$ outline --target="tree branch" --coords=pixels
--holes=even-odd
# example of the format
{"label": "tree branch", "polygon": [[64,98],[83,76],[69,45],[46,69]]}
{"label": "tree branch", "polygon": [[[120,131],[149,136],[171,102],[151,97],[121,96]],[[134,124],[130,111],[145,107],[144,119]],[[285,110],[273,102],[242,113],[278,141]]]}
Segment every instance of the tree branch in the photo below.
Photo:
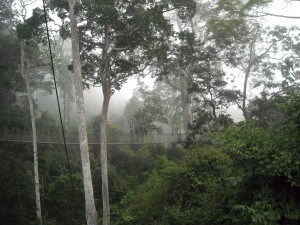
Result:
{"label": "tree branch", "polygon": [[180,91],[180,86],[175,84],[176,83],[171,82],[167,74],[165,77],[165,79],[166,81],[168,85],[169,85],[173,88]]}
{"label": "tree branch", "polygon": [[263,13],[263,16],[270,16],[279,17],[293,19],[300,19],[300,17],[298,16],[289,16],[276,14],[268,13]]}

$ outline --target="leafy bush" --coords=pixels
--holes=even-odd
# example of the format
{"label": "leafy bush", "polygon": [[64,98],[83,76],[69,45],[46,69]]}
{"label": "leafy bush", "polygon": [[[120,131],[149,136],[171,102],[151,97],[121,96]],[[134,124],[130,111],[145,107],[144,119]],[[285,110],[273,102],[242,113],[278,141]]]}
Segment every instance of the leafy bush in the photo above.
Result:
{"label": "leafy bush", "polygon": [[135,193],[131,192],[124,198],[122,202],[124,209],[119,224],[159,224],[163,225],[174,224],[219,224],[223,222],[225,218],[224,206],[226,185],[225,184],[225,178],[229,176],[231,163],[229,158],[218,149],[208,149],[194,148],[190,150],[189,158],[177,163],[170,161],[163,157],[159,158],[155,169],[148,180],[143,184],[139,188]]}

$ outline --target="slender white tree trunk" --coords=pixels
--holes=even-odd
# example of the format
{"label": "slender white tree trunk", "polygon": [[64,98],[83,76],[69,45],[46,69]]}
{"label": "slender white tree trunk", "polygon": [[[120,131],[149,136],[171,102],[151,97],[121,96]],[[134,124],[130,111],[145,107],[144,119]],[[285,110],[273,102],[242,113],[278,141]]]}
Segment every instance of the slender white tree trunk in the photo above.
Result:
{"label": "slender white tree trunk", "polygon": [[37,141],[37,137],[35,119],[35,113],[33,100],[30,87],[30,83],[28,75],[28,63],[29,62],[25,63],[25,47],[23,39],[20,43],[21,47],[21,74],[25,82],[28,95],[29,104],[30,110],[30,114],[32,129],[33,154],[34,158],[34,179],[35,187],[36,207],[37,219],[40,225],[41,224],[42,225],[41,205],[40,196],[39,174],[38,169],[38,160]]}
{"label": "slender white tree trunk", "polygon": [[103,225],[110,225],[110,211],[109,196],[108,175],[107,151],[107,122],[108,110],[110,98],[110,93],[103,91],[104,95],[104,98],[102,107],[102,111],[100,129],[100,144],[101,148],[100,152],[101,158],[101,169],[102,183],[103,215]]}
{"label": "slender white tree trunk", "polygon": [[74,74],[75,92],[77,107],[77,112],[79,123],[79,134],[80,144],[81,158],[83,177],[84,184],[85,202],[86,217],[87,225],[99,225],[98,218],[94,200],[94,195],[92,183],[92,179],[90,167],[90,163],[88,145],[88,140],[87,136],[85,115],[83,93],[82,75],[81,68],[81,64],[79,52],[79,43],[77,27],[77,23],[74,10],[75,4],[75,0],[69,0],[70,19],[71,29],[72,50],[73,60]]}

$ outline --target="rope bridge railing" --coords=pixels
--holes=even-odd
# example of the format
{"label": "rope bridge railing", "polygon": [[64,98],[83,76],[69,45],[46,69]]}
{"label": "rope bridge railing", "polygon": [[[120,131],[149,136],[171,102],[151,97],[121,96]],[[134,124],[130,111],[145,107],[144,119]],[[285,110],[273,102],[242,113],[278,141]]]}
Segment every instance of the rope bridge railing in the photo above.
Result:
{"label": "rope bridge railing", "polygon": [[[139,138],[136,138],[133,142],[129,136],[129,132],[128,134],[123,134],[128,136],[121,141],[114,141],[108,144],[116,144],[114,145],[123,144],[142,144],[153,143],[169,144],[173,142],[177,142],[178,138],[177,134],[160,134],[152,133],[146,136],[144,135]],[[0,139],[3,140],[11,141],[28,142],[32,142],[32,130],[28,128],[12,127],[4,126],[0,126]],[[63,143],[63,140],[61,132],[59,129],[53,129],[37,128],[37,137],[38,143]],[[66,134],[66,139],[68,144],[78,144],[79,137],[77,132],[70,132]],[[88,139],[90,144],[99,144],[99,140],[94,133],[88,133]],[[138,136],[137,134],[134,135]]]}
{"label": "rope bridge railing", "polygon": [[[28,141],[32,141],[32,130],[27,128],[27,129],[16,127],[1,126],[0,129],[0,138],[3,139],[11,140]],[[37,129],[37,135],[38,141],[42,142],[51,141],[55,141],[59,142],[62,141],[61,132],[57,131],[58,130],[44,129]]]}

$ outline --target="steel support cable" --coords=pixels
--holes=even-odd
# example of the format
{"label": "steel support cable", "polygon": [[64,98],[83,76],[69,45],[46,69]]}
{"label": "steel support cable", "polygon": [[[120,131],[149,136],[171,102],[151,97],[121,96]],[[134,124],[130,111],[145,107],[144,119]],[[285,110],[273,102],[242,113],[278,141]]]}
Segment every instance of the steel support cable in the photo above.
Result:
{"label": "steel support cable", "polygon": [[[66,140],[64,127],[62,117],[58,92],[56,77],[54,66],[51,42],[50,41],[50,36],[48,24],[47,13],[45,4],[45,0],[41,0],[43,1],[43,8],[45,21],[46,27],[47,36],[48,46],[50,56],[51,68],[54,81],[55,90],[57,103],[58,107],[60,121],[62,134],[63,138],[64,148],[66,154],[67,160],[67,165],[70,178],[72,192],[74,196],[74,199],[78,199],[77,198],[75,194],[74,180],[73,182],[72,172],[70,164],[69,155]],[[74,215],[77,221],[77,214],[75,209],[73,205],[72,209],[73,208]]]}

